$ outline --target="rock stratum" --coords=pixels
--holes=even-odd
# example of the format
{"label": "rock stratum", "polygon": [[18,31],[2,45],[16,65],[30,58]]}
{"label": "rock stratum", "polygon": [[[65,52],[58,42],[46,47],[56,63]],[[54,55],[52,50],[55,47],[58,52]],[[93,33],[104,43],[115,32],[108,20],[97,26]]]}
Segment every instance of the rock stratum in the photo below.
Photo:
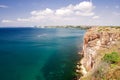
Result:
{"label": "rock stratum", "polygon": [[[120,80],[120,28],[103,27],[94,27],[92,28],[87,30],[87,31],[84,36],[83,43],[83,49],[81,53],[81,54],[83,57],[78,63],[76,72],[78,73],[78,80]],[[80,75],[81,73],[82,75],[82,76]]]}

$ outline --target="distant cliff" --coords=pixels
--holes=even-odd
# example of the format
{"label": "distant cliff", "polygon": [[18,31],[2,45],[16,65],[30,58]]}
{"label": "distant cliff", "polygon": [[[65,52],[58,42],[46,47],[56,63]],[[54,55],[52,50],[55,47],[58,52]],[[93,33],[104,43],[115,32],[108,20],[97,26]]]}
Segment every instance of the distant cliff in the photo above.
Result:
{"label": "distant cliff", "polygon": [[82,50],[81,54],[83,57],[80,61],[77,66],[77,70],[75,71],[79,74],[82,74],[82,78],[81,76],[80,79],[78,74],[78,80],[114,80],[112,79],[116,80],[120,80],[120,29],[118,28],[102,27],[94,27],[90,29],[85,33],[83,41],[84,41],[83,46],[83,52]]}

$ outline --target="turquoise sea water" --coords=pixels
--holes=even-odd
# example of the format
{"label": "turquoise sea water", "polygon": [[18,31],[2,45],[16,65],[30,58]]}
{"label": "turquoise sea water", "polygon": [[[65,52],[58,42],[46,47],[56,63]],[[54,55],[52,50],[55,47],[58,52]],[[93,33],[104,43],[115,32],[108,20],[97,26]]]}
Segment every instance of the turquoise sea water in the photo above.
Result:
{"label": "turquoise sea water", "polygon": [[57,29],[59,28],[54,29],[50,29],[30,28],[0,28],[0,80],[73,80],[74,76],[75,66],[79,58],[79,55],[77,54],[80,49],[80,44],[81,46],[82,42],[83,35],[85,31],[84,30],[74,29]]}

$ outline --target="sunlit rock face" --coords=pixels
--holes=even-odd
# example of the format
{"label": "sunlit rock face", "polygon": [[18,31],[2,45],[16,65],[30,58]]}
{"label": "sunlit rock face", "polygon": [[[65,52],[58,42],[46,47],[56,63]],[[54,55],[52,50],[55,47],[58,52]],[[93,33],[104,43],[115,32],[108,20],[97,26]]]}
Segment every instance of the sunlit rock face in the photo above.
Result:
{"label": "sunlit rock face", "polygon": [[97,51],[103,48],[110,48],[108,47],[114,44],[119,40],[120,40],[120,29],[113,28],[107,27],[94,27],[88,30],[87,31],[84,36],[83,42],[84,40],[83,46],[83,50],[81,54],[83,55],[83,57],[81,61],[80,60],[81,66],[81,71],[80,71],[83,75],[83,76],[87,75],[87,73],[94,69],[97,63],[96,60],[96,56],[100,54],[97,53]]}

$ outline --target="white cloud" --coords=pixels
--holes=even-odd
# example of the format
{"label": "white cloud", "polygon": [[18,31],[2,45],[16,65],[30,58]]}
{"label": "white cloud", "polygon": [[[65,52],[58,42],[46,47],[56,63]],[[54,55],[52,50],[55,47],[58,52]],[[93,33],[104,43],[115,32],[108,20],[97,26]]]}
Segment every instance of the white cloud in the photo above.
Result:
{"label": "white cloud", "polygon": [[78,11],[77,10],[75,14],[77,15],[84,16],[93,16],[94,14],[94,12],[86,12],[83,14],[82,12]]}
{"label": "white cloud", "polygon": [[8,6],[4,5],[0,5],[0,8],[8,8]]}
{"label": "white cloud", "polygon": [[[91,18],[96,15],[95,14],[93,11],[95,7],[92,3],[92,2],[87,1],[83,1],[83,2],[78,3],[80,4],[73,5],[71,4],[65,7],[59,8],[55,10],[48,8],[47,8],[43,10],[34,10],[30,12],[30,14],[31,16],[27,18],[17,18],[14,22],[15,22],[21,23],[20,22],[24,23],[22,22],[26,23],[41,24],[46,24],[44,25],[49,24],[47,25],[52,24],[58,24],[56,23],[60,24],[64,24],[66,23],[68,24],[76,20],[77,21],[81,21],[82,19],[86,19],[88,16],[88,18],[91,17]],[[2,22],[4,23],[13,22],[12,19],[11,21],[9,20],[3,20]]]}
{"label": "white cloud", "polygon": [[78,10],[82,11],[87,12],[91,11],[94,7],[92,3],[87,1],[84,1],[74,6],[75,11],[76,10]]}
{"label": "white cloud", "polygon": [[32,10],[31,15],[40,16],[38,15],[44,16],[49,15],[54,13],[54,11],[48,8],[47,8],[44,10],[37,11],[33,11]]}
{"label": "white cloud", "polygon": [[18,18],[17,21],[22,22],[26,22],[30,20],[28,19]]}
{"label": "white cloud", "polygon": [[10,23],[15,21],[12,20],[3,20],[0,22],[5,23]]}
{"label": "white cloud", "polygon": [[73,10],[66,8],[62,8],[55,11],[55,13],[56,16],[68,16],[72,14],[73,12]]}
{"label": "white cloud", "polygon": [[56,12],[56,15],[61,15],[59,16],[63,15],[62,16],[72,15],[85,16],[90,16],[94,15],[94,14],[93,10],[95,6],[94,7],[92,3],[87,1],[84,1],[80,3],[75,5],[70,5],[66,7],[59,9],[58,9],[54,12]]}
{"label": "white cloud", "polygon": [[93,16],[92,18],[95,19],[99,19],[101,17],[97,16]]}
{"label": "white cloud", "polygon": [[35,17],[35,16],[38,17],[42,18],[50,16],[53,16],[54,14],[54,17],[67,16],[72,16],[76,15],[81,16],[90,16],[94,15],[93,8],[94,10],[94,7],[92,3],[87,1],[83,1],[83,2],[78,3],[80,4],[73,5],[71,4],[65,7],[64,7],[54,10],[47,8],[44,10],[37,11],[35,10],[31,12],[31,15]]}

